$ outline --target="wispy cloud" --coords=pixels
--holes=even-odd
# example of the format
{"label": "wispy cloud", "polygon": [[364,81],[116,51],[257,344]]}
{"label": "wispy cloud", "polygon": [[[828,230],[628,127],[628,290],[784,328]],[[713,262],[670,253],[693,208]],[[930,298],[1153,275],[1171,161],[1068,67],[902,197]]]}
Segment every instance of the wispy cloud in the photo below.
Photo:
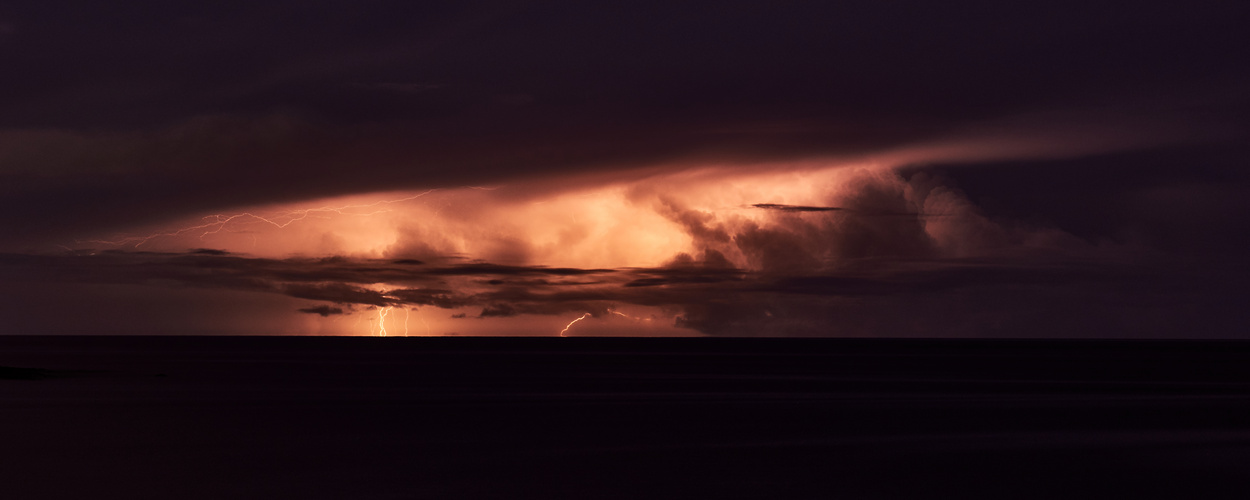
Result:
{"label": "wispy cloud", "polygon": [[407,82],[409,83],[393,82],[383,82],[379,83],[363,83],[353,84],[352,87],[363,90],[382,91],[412,94],[427,92],[445,87],[443,84],[423,83]]}

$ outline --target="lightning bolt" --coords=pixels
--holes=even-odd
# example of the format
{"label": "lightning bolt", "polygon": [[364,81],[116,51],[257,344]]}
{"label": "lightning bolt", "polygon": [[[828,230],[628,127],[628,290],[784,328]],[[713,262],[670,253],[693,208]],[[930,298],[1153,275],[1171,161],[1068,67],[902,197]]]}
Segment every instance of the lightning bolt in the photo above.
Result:
{"label": "lightning bolt", "polygon": [[616,315],[636,321],[651,321],[653,318],[642,318],[628,315],[615,310],[609,310],[608,313]]}
{"label": "lightning bolt", "polygon": [[386,307],[384,308],[379,308],[379,331],[378,336],[382,337],[386,337],[387,333],[384,322],[392,307]]}
{"label": "lightning bolt", "polygon": [[559,336],[564,337],[566,332],[576,323],[591,316],[591,313],[586,313],[578,318],[570,322],[559,334]]}
{"label": "lightning bolt", "polygon": [[432,331],[430,327],[424,318],[420,313],[420,311],[418,308],[418,317],[424,325],[427,332],[427,336],[432,336]]}
{"label": "lightning bolt", "polygon": [[372,203],[335,206],[326,206],[307,209],[283,211],[267,216],[244,212],[229,215],[217,214],[203,217],[204,223],[183,227],[173,231],[154,233],[148,235],[127,237],[116,240],[80,240],[76,243],[90,243],[114,246],[132,245],[136,248],[156,238],[179,236],[186,233],[203,230],[199,237],[203,238],[211,234],[219,233],[231,225],[247,222],[268,224],[280,229],[287,227],[291,224],[308,218],[314,214],[327,213],[365,217],[391,211],[388,209],[380,209],[361,213],[354,210],[364,209],[414,200],[437,190],[431,189],[414,195],[402,198],[376,201]]}
{"label": "lightning bolt", "polygon": [[404,330],[404,336],[407,337],[409,336],[409,324],[408,324],[410,317],[411,312],[409,308],[405,307],[404,309],[405,313]]}

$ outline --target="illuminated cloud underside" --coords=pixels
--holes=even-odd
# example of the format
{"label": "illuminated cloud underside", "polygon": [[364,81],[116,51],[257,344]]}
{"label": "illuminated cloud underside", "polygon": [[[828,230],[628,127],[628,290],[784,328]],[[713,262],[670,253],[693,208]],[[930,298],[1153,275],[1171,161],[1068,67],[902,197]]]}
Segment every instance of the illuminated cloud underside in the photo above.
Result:
{"label": "illuminated cloud underside", "polygon": [[[1115,283],[1121,272],[1102,263],[1105,252],[1057,230],[1007,226],[988,220],[951,185],[922,174],[905,177],[896,170],[920,153],[905,151],[864,159],[681,168],[669,173],[553,183],[538,182],[346,196],[285,205],[248,207],[74,242],[70,252],[33,265],[87,283],[132,283],[278,294],[298,301],[275,314],[288,318],[284,332],[350,335],[859,335],[881,328],[903,335],[922,334],[923,325],[865,319],[889,308],[892,297],[906,296],[914,306],[942,309],[952,300],[966,308],[1009,289],[1040,300],[1055,300],[1043,285],[1059,282]],[[978,322],[1004,322],[970,313],[961,326],[976,334]],[[946,148],[945,156],[969,155],[965,148]]]}
{"label": "illuminated cloud underside", "polygon": [[379,1],[364,6],[273,2],[146,5],[141,15],[95,1],[51,9],[39,2],[16,3],[0,11],[0,51],[8,77],[0,83],[0,334],[193,334],[732,335],[1211,337],[1243,335],[1246,237],[1238,222],[1250,215],[1248,57],[1245,1],[1134,6],[994,3],[897,5],[877,2],[638,4],[622,10],[585,2],[478,4]]}

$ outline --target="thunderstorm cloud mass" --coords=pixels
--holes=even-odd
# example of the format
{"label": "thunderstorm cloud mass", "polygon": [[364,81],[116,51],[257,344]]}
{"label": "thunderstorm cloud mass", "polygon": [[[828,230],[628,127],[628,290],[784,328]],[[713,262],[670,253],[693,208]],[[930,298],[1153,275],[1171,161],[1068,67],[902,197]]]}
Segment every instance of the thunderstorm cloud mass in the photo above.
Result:
{"label": "thunderstorm cloud mass", "polygon": [[291,335],[1018,337],[1063,338],[1243,338],[1246,225],[1250,207],[1250,38],[1243,26],[1250,9],[1242,2],[1152,3],[1128,8],[1078,2],[807,3],[693,2],[598,6],[584,3],[222,2],[201,5],[145,1],[123,7],[71,1],[0,6],[0,208],[0,334]]}

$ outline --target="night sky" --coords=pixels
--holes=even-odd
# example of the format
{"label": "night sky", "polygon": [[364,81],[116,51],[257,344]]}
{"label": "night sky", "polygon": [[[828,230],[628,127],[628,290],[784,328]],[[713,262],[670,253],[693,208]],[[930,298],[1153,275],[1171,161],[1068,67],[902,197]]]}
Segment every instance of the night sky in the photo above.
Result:
{"label": "night sky", "polygon": [[0,334],[456,335],[1245,338],[1250,175],[1250,5],[1243,1],[1135,2],[628,2],[302,2],[268,0],[240,2],[0,2]]}

